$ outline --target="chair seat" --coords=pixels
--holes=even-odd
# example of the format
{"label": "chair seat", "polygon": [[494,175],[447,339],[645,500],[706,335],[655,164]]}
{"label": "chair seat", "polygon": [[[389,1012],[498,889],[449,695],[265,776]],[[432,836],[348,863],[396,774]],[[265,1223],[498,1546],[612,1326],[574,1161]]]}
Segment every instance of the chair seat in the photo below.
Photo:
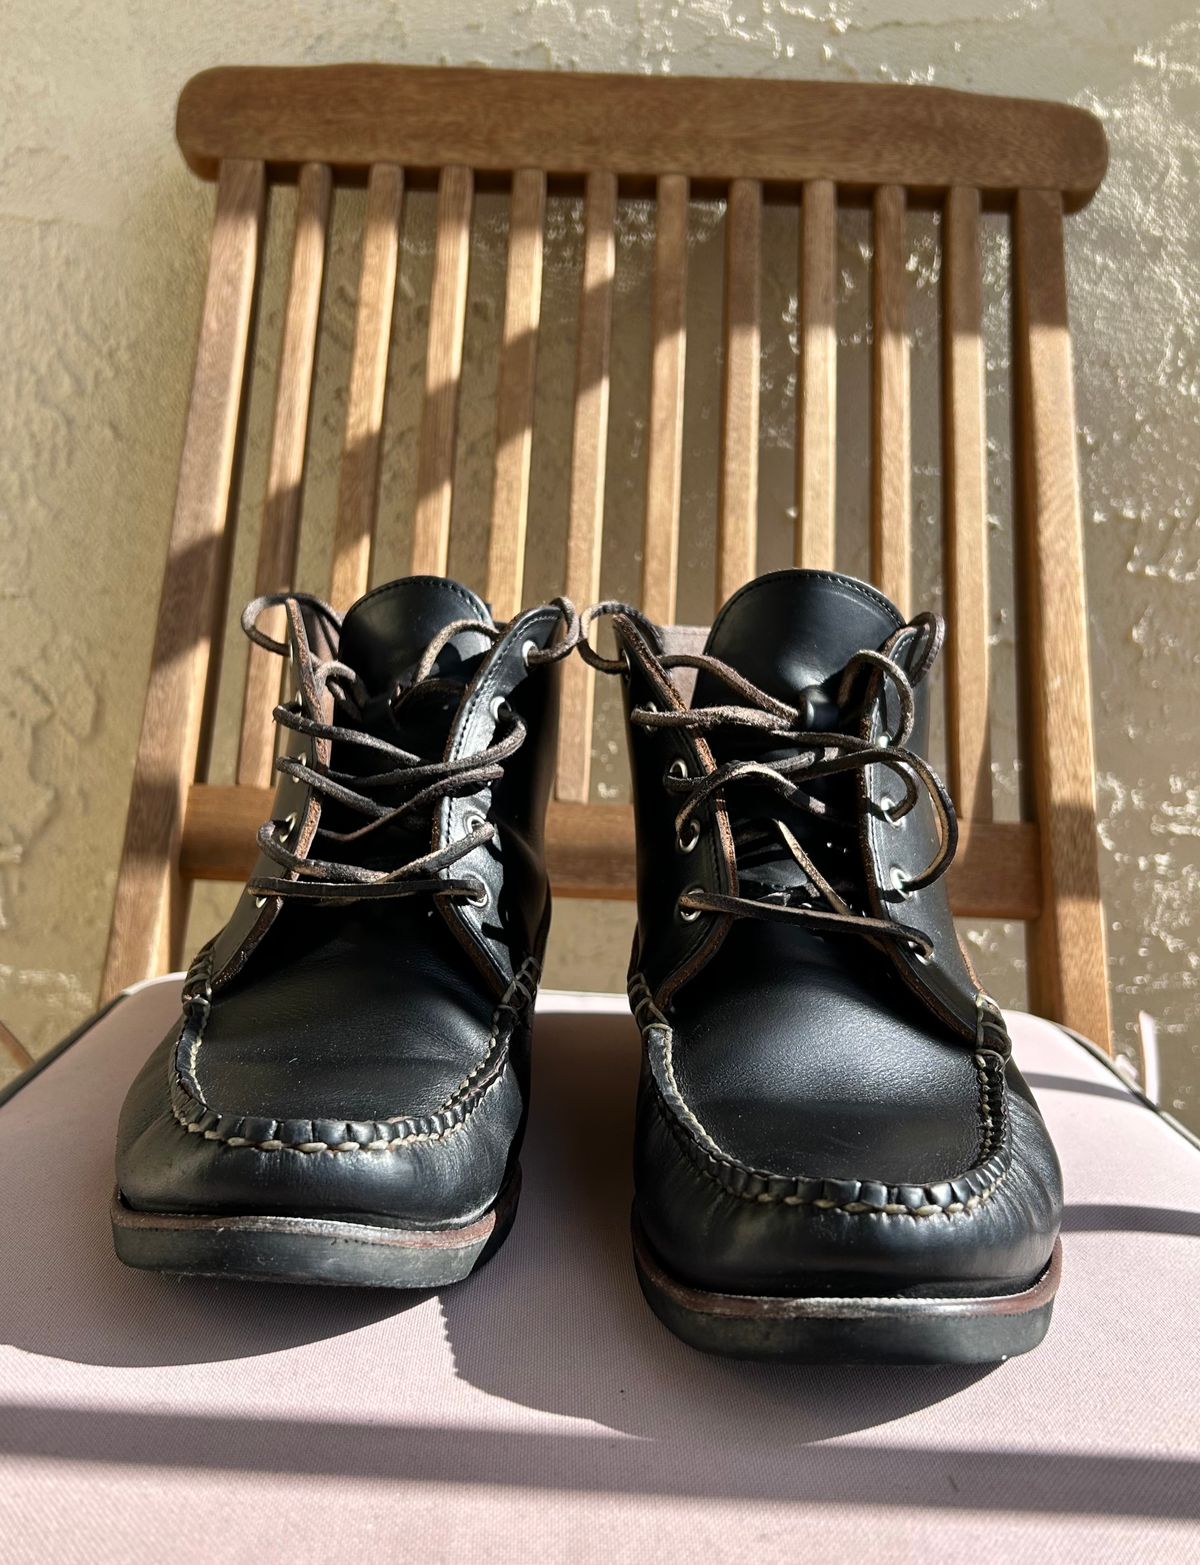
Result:
{"label": "chair seat", "polygon": [[777,1368],[703,1358],[670,1337],[641,1300],[629,1255],[630,1146],[639,1045],[622,998],[549,993],[540,998],[523,1201],[510,1242],[480,1274],[441,1295],[312,1289],[165,1278],[123,1270],[112,1254],[108,1221],[115,1122],[127,1084],[177,1011],[179,976],[146,983],[125,994],[0,1106],[4,1246],[0,1282],[0,1561],[649,1560],[857,1561],[1150,1559],[1195,1557],[1200,1550],[1195,1301],[1200,1274],[1200,1154],[1061,1028],[1024,1014],[1009,1016],[1018,1060],[1038,1094],[1062,1157],[1068,1190],[1063,1283],[1047,1344],[1030,1356],[990,1369]]}

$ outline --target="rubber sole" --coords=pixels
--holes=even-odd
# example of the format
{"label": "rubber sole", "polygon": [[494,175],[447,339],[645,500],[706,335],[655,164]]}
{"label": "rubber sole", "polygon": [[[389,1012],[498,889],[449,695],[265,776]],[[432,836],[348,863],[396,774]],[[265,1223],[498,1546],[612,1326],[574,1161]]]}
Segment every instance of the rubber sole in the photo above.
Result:
{"label": "rubber sole", "polygon": [[494,1254],[512,1226],[520,1190],[519,1167],[490,1211],[466,1228],[410,1229],[333,1219],[284,1216],[190,1216],[137,1211],[127,1206],[118,1190],[113,1193],[110,1211],[117,1258],[131,1267],[173,1273],[304,1284],[407,1289],[439,1288],[464,1279]]}
{"label": "rubber sole", "polygon": [[680,1339],[699,1350],[730,1357],[800,1363],[975,1364],[999,1362],[1034,1349],[1047,1333],[1061,1272],[1061,1241],[1057,1241],[1045,1271],[1025,1290],[1009,1295],[953,1298],[877,1297],[780,1297],[732,1295],[695,1289],[668,1276],[652,1255],[635,1219],[633,1233],[635,1262],[641,1288],[653,1312]]}

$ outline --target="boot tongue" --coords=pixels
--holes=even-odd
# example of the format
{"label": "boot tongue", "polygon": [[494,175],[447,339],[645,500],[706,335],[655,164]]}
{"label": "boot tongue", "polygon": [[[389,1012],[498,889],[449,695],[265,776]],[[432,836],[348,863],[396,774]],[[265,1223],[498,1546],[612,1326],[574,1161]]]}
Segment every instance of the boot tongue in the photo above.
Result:
{"label": "boot tongue", "polygon": [[[903,622],[889,601],[863,582],[833,573],[789,569],[756,579],[731,598],[711,629],[705,650],[769,694],[802,710],[802,726],[810,730],[844,731],[857,725],[853,713],[841,713],[836,700],[844,666],[857,651],[879,648]],[[775,796],[758,789],[730,790],[728,805],[735,836],[744,843],[738,854],[742,894],[753,896],[805,893],[806,879],[777,834],[761,829],[768,818],[785,819],[825,876],[853,906],[860,898],[861,864],[856,831],[852,824],[856,782],[852,775],[836,775],[816,783],[809,791],[835,813],[831,819],[783,805]],[[790,742],[731,726],[717,729],[708,739],[716,762],[758,760],[769,763],[795,753]],[[735,690],[702,670],[697,677],[691,706],[743,704]],[[758,840],[753,848],[745,846],[750,829]]]}
{"label": "boot tongue", "polygon": [[[435,635],[454,621],[471,620],[490,627],[493,623],[487,607],[475,594],[454,581],[436,577],[408,577],[366,593],[344,616],[336,656],[355,671],[366,690],[366,700],[352,711],[342,708],[337,719],[430,762],[442,756],[460,697],[455,692],[459,682],[464,689],[492,643],[490,636],[467,629],[456,634],[440,651],[429,677],[452,681],[450,690],[427,689],[397,709],[390,698],[398,686],[408,686],[424,651]],[[341,851],[346,861],[389,870],[429,848],[430,822],[422,811],[371,834]],[[369,779],[372,773],[389,770],[392,763],[372,748],[350,742],[333,744],[332,765],[336,771]],[[364,815],[332,802],[326,806],[324,821],[338,831],[361,827]],[[367,784],[366,793],[379,803],[394,807],[412,796],[411,786]]]}
{"label": "boot tongue", "polygon": [[[842,668],[857,651],[878,648],[904,621],[889,601],[868,585],[844,575],[796,569],[777,572],[754,580],[728,601],[713,626],[704,651],[729,665],[765,692],[790,704],[803,706],[807,695],[810,702],[812,727],[836,726],[836,694]],[[701,670],[696,681],[692,705],[738,704],[738,696],[719,680]]]}
{"label": "boot tongue", "polygon": [[[408,681],[429,641],[445,626],[457,620],[471,619],[489,627],[494,623],[486,606],[472,591],[453,581],[436,577],[412,577],[396,580],[365,595],[349,609],[343,619],[337,657],[356,671],[371,697],[386,695],[397,685]],[[468,676],[465,667],[490,648],[490,639],[483,634],[465,630],[454,637],[440,653],[433,672],[445,677]]]}

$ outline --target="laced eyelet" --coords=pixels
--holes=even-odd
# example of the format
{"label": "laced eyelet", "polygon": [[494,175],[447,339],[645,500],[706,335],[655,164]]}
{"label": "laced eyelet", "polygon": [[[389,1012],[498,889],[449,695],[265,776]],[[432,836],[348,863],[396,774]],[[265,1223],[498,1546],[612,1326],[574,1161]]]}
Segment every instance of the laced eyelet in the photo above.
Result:
{"label": "laced eyelet", "polygon": [[489,712],[494,722],[498,722],[508,709],[508,704],[507,699],[503,696],[499,695],[493,698],[489,706]]}
{"label": "laced eyelet", "polygon": [[465,833],[471,834],[484,827],[487,823],[485,816],[477,810],[472,810],[465,813],[462,818],[462,825]]}
{"label": "laced eyelet", "polygon": [[935,953],[932,949],[927,950],[914,941],[909,944],[914,958],[920,965],[927,966],[933,962]]}
{"label": "laced eyelet", "polygon": [[902,898],[908,899],[912,894],[907,876],[900,866],[893,865],[890,874],[890,881],[893,888]]}
{"label": "laced eyelet", "polygon": [[686,822],[682,832],[678,833],[676,839],[677,850],[685,854],[689,854],[695,850],[702,834],[700,824],[693,815]]}
{"label": "laced eyelet", "polygon": [[876,748],[886,749],[890,747],[892,742],[890,734],[886,732],[882,732],[877,737],[875,741]]}
{"label": "laced eyelet", "polygon": [[686,761],[680,757],[676,757],[667,766],[664,773],[664,783],[671,779],[685,780],[690,776],[689,769]]}
{"label": "laced eyelet", "polygon": [[522,645],[520,654],[523,665],[527,670],[531,667],[530,659],[532,654],[540,650],[538,646],[532,639],[525,641]]}
{"label": "laced eyelet", "polygon": [[254,903],[255,907],[261,909],[266,905],[268,898],[265,894],[261,894],[254,897]]}
{"label": "laced eyelet", "polygon": [[885,816],[889,822],[895,823],[897,818],[895,812],[899,807],[900,801],[885,794],[880,796],[878,803],[879,810]]}
{"label": "laced eyelet", "polygon": [[682,904],[683,897],[694,895],[703,892],[703,886],[695,885],[685,889],[677,903],[677,913],[682,921],[688,923],[695,922],[701,915],[702,910],[698,908],[685,908]]}
{"label": "laced eyelet", "polygon": [[472,875],[462,877],[472,884],[476,889],[466,894],[466,899],[471,905],[479,907],[487,906],[490,900],[490,894],[486,885],[480,877]]}
{"label": "laced eyelet", "polygon": [[298,825],[298,816],[294,811],[281,821],[276,821],[277,836],[281,842],[287,842],[295,835]]}

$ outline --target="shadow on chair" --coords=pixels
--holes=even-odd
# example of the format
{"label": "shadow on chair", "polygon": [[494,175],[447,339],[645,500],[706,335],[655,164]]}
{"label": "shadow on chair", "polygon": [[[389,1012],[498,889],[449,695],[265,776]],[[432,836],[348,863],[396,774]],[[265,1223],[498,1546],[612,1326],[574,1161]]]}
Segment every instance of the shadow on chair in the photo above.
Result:
{"label": "shadow on chair", "polygon": [[699,1354],[672,1337],[645,1305],[635,1278],[629,1239],[633,1113],[637,1076],[637,1044],[632,1022],[585,1015],[540,1017],[535,1041],[534,1094],[521,1209],[510,1241],[482,1275],[440,1297],[458,1375],[493,1396],[661,1441],[718,1429],[722,1440],[776,1441],[787,1448],[890,1422],[952,1395],[991,1372],[991,1366],[899,1369],[784,1366],[736,1362]]}

